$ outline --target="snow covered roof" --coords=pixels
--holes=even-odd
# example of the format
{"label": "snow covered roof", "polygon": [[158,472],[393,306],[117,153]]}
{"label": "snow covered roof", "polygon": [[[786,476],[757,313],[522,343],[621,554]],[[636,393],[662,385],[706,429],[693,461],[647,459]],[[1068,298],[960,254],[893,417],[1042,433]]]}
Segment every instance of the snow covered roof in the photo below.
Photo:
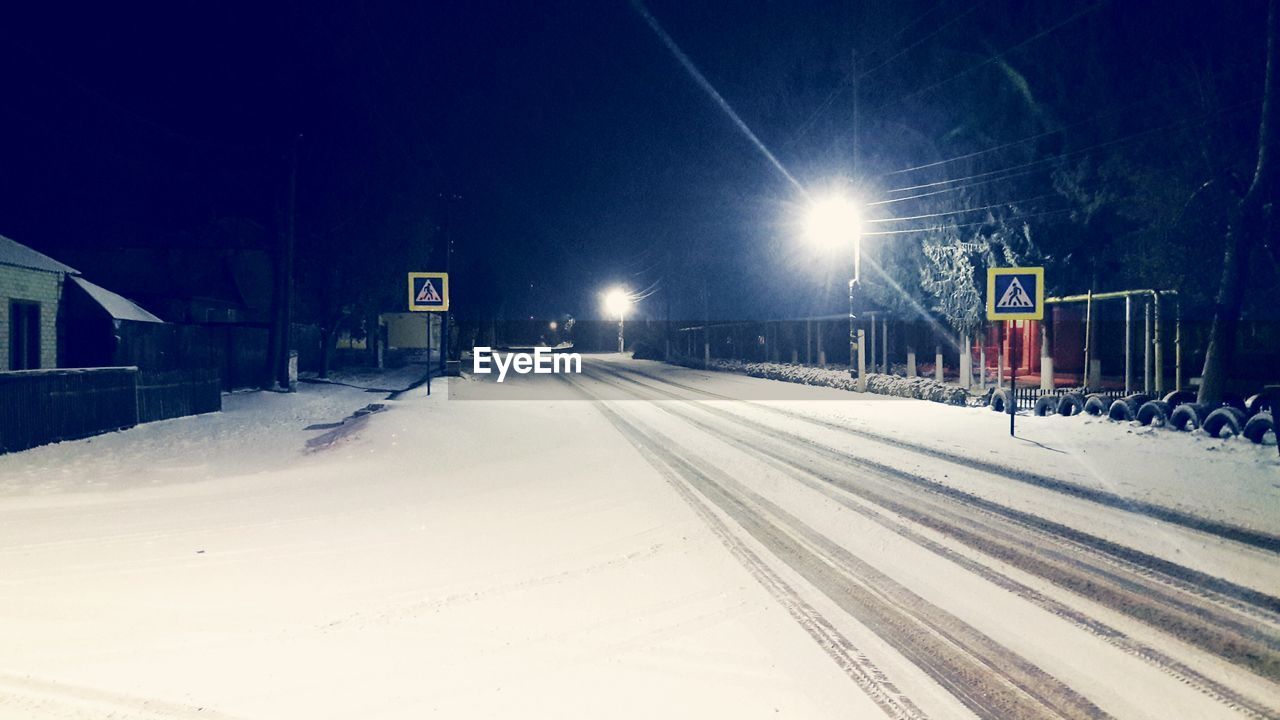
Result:
{"label": "snow covered roof", "polygon": [[162,320],[126,298],[94,284],[80,277],[74,276],[68,278],[82,289],[115,320],[162,323]]}
{"label": "snow covered roof", "polygon": [[57,273],[78,274],[77,270],[4,236],[0,234],[0,265],[7,265]]}

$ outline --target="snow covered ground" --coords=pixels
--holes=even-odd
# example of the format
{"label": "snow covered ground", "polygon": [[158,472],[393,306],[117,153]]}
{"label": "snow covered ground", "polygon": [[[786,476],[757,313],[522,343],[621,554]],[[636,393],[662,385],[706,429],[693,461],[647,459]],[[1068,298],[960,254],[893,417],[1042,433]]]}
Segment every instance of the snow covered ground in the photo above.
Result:
{"label": "snow covered ground", "polygon": [[[1024,439],[1008,439],[1006,419],[989,411],[795,386],[629,360],[590,356],[582,377],[461,378],[394,399],[343,385],[302,385],[297,395],[228,395],[221,414],[165,422],[0,458],[0,718],[236,718],[581,717],[1218,718],[1279,716],[1280,565],[1275,551],[858,436],[858,429],[1000,463],[1269,533],[1280,531],[1280,466],[1248,443],[1145,434],[1069,418],[1018,418]],[[387,405],[315,448],[308,425],[336,423],[372,401]],[[412,368],[395,377],[340,378],[367,387],[407,386]],[[489,400],[448,400],[463,388]]]}
{"label": "snow covered ground", "polygon": [[1167,429],[1112,422],[1105,418],[1019,415],[1016,421],[1017,437],[1009,437],[1009,417],[986,408],[945,406],[903,399],[851,394],[847,391],[782,384],[766,395],[755,379],[639,361],[637,368],[731,397],[744,397],[884,435],[1020,470],[1049,475],[1075,484],[1165,506],[1210,519],[1237,524],[1280,536],[1280,459],[1274,446],[1258,446],[1241,437],[1217,440],[1201,432],[1181,433]]}

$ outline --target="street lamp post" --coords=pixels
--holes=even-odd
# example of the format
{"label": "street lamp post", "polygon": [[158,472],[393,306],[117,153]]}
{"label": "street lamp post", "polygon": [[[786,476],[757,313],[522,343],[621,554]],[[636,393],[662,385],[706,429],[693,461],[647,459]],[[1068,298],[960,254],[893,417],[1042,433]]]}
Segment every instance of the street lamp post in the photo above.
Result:
{"label": "street lamp post", "polygon": [[838,194],[814,202],[809,206],[806,221],[806,232],[811,242],[831,248],[845,248],[852,239],[853,259],[853,276],[849,282],[849,318],[850,374],[856,378],[858,391],[865,392],[866,382],[865,331],[856,324],[856,303],[860,280],[861,254],[861,214],[859,206],[851,200]]}
{"label": "street lamp post", "polygon": [[615,314],[618,318],[618,351],[621,355],[625,351],[624,331],[625,327],[625,313],[633,301],[632,295],[622,288],[615,288],[604,293],[604,304],[606,312],[611,316]]}

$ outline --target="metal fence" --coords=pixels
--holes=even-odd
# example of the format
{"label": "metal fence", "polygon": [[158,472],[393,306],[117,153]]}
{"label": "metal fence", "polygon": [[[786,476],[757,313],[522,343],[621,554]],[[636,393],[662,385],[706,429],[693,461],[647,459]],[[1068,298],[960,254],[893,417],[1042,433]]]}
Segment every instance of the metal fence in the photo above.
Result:
{"label": "metal fence", "polygon": [[1052,390],[1045,390],[1038,387],[1019,387],[1014,391],[1018,409],[1033,409],[1039,398],[1045,395],[1060,396],[1070,392],[1076,392],[1088,395],[1096,395],[1106,398],[1109,406],[1111,401],[1125,397],[1126,393],[1121,389],[1105,390],[1094,390],[1086,391],[1080,388],[1059,388]]}

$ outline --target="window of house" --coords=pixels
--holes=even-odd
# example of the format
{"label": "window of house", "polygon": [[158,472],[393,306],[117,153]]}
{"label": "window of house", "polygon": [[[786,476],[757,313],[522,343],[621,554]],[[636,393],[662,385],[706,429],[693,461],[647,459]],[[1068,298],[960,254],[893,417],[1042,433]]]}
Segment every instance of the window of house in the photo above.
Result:
{"label": "window of house", "polygon": [[36,369],[41,367],[40,303],[12,300],[9,304],[9,369],[13,370]]}

